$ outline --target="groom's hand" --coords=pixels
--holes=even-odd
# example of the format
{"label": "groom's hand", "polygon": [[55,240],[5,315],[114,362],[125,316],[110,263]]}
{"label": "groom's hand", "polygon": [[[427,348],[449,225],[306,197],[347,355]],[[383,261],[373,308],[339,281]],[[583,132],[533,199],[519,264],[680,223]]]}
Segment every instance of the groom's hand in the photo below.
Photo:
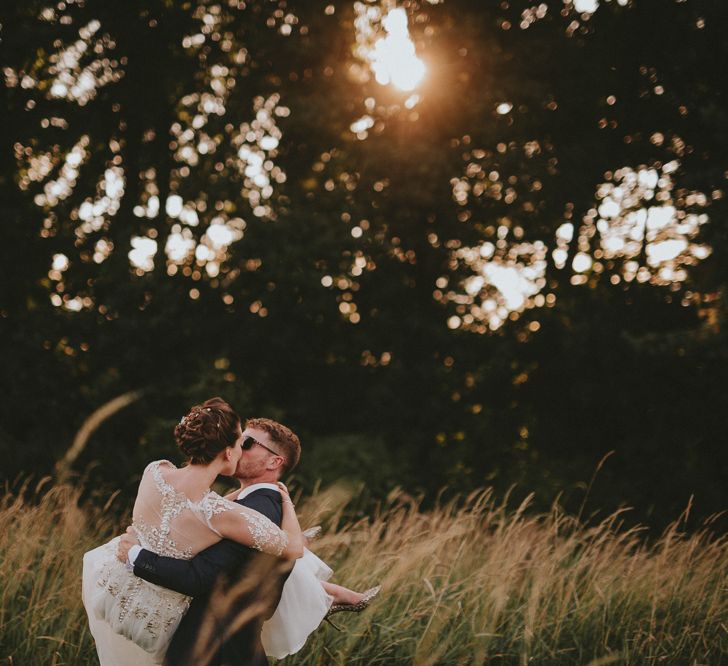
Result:
{"label": "groom's hand", "polygon": [[139,544],[132,527],[128,527],[125,533],[120,538],[117,550],[117,557],[121,562],[126,563],[128,562],[128,553],[132,546]]}

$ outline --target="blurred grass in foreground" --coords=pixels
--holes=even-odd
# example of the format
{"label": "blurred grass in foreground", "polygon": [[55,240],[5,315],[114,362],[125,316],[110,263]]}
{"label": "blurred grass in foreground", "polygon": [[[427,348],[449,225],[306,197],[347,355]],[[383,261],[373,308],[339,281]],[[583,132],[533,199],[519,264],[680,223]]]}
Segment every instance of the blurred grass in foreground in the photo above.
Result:
{"label": "blurred grass in foreground", "polygon": [[[460,506],[450,503],[423,514],[414,499],[396,491],[371,518],[350,523],[341,518],[350,495],[338,487],[310,497],[301,508],[302,526],[323,522],[327,531],[313,549],[335,569],[335,581],[361,590],[380,582],[384,588],[379,598],[362,615],[342,614],[333,617],[343,632],[323,624],[300,653],[281,662],[282,666],[325,664],[593,664],[721,664],[728,653],[728,541],[704,531],[682,535],[679,520],[650,545],[639,529],[620,530],[618,513],[598,524],[585,525],[555,509],[550,514],[534,515],[496,503],[487,490],[470,496]],[[82,554],[116,534],[123,524],[106,509],[79,506],[80,490],[65,485],[42,490],[42,499],[30,501],[9,493],[0,501],[0,663],[21,666],[98,664],[80,598]]]}

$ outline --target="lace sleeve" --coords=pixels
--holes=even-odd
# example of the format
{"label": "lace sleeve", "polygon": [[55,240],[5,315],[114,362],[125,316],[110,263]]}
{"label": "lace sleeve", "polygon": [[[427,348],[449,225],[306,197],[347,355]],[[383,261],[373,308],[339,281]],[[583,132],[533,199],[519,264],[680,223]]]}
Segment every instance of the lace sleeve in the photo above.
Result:
{"label": "lace sleeve", "polygon": [[209,493],[200,504],[203,514],[203,518],[210,529],[221,537],[228,538],[266,553],[280,556],[288,544],[288,538],[287,534],[261,513],[226,499],[215,493]]}

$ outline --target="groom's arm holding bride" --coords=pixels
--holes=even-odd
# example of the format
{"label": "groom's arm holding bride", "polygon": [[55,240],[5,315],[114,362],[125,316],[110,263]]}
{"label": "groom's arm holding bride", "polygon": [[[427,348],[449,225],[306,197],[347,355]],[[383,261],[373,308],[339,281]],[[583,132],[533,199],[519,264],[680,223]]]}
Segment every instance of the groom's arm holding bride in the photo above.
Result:
{"label": "groom's arm holding bride", "polygon": [[[230,539],[224,539],[210,546],[189,560],[177,559],[158,555],[146,549],[140,549],[132,528],[129,528],[119,544],[119,558],[132,564],[135,575],[147,581],[193,597],[209,593],[220,574],[234,569],[250,555],[250,548]],[[274,490],[261,489],[249,495],[237,503],[261,513],[275,524],[281,527],[282,517],[282,499],[280,494]]]}

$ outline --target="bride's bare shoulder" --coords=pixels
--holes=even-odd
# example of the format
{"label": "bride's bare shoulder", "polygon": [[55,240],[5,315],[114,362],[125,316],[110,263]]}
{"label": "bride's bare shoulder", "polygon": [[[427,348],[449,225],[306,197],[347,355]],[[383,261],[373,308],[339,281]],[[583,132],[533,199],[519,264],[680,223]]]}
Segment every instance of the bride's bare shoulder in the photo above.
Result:
{"label": "bride's bare shoulder", "polygon": [[142,479],[151,477],[159,481],[163,480],[162,471],[166,472],[170,470],[176,470],[177,468],[173,463],[165,459],[150,462],[143,471]]}
{"label": "bride's bare shoulder", "polygon": [[148,464],[144,470],[145,472],[150,471],[160,466],[172,469],[177,469],[173,463],[168,460],[164,459],[153,461]]}

